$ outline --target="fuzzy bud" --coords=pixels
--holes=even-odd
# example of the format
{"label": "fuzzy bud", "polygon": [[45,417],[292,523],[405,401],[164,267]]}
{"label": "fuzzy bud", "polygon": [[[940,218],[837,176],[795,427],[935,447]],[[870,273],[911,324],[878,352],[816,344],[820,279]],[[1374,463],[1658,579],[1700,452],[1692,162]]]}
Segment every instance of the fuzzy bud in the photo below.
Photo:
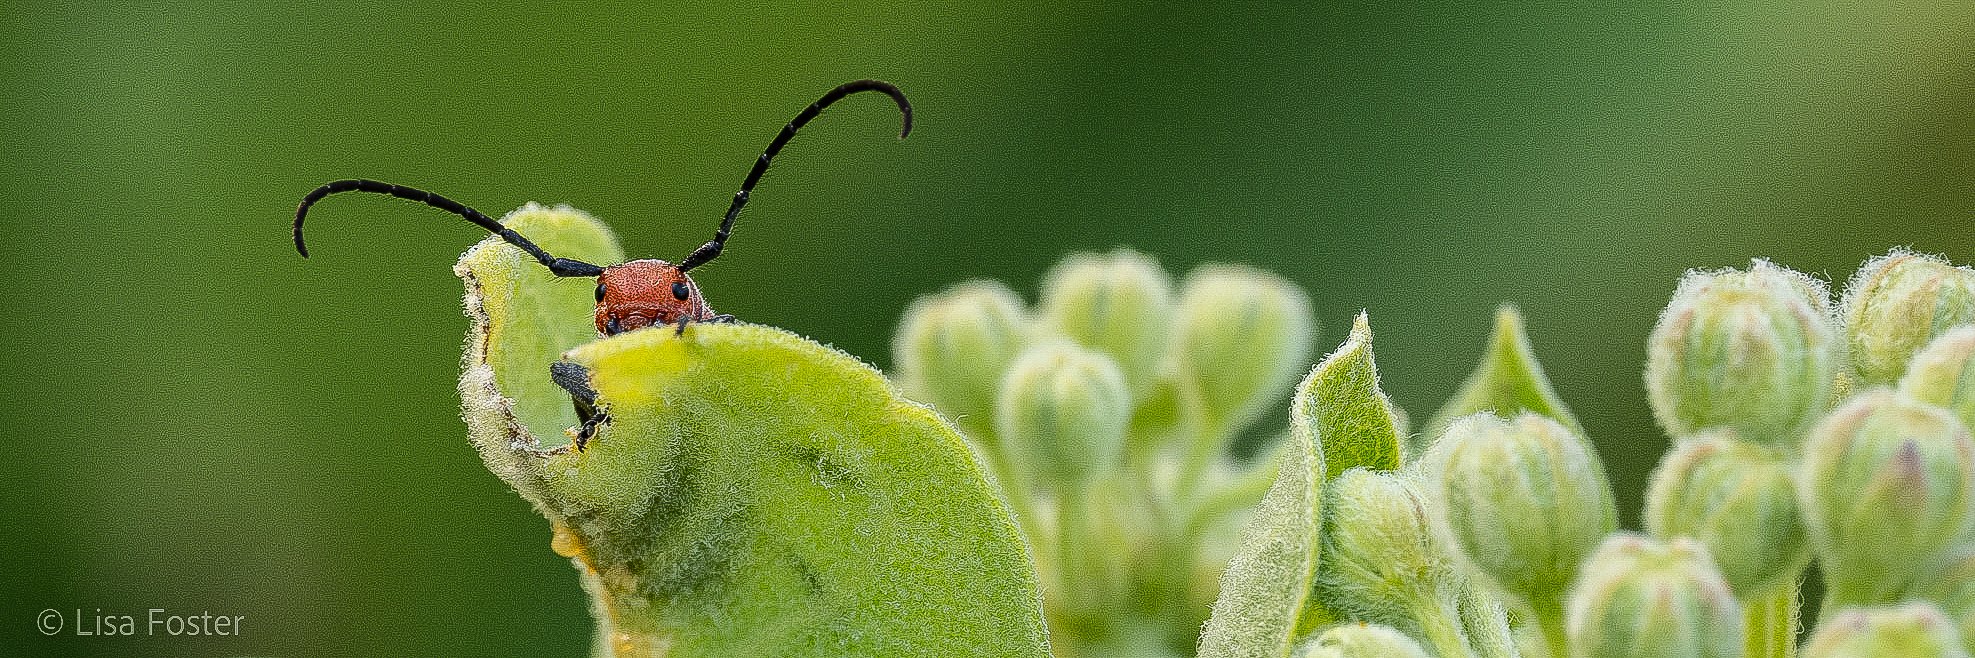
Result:
{"label": "fuzzy bud", "polygon": [[1077,254],[1065,258],[1045,277],[1040,306],[1043,321],[1058,334],[1110,356],[1116,362],[1134,396],[1143,396],[1165,365],[1173,323],[1173,296],[1171,279],[1150,257],[1122,248],[1105,255]]}
{"label": "fuzzy bud", "polygon": [[1003,380],[997,407],[997,430],[1007,446],[1040,485],[1060,492],[1076,490],[1101,476],[1119,461],[1131,409],[1119,369],[1108,356],[1059,341],[1034,346],[1020,355]]}
{"label": "fuzzy bud", "polygon": [[1429,658],[1429,654],[1413,639],[1391,627],[1373,624],[1348,623],[1333,627],[1303,642],[1291,653],[1291,658]]}
{"label": "fuzzy bud", "polygon": [[1668,658],[1729,658],[1742,656],[1743,620],[1739,605],[1702,545],[1680,537],[1663,544],[1628,532],[1610,536],[1585,563],[1586,572],[1570,594],[1565,620],[1573,658],[1663,657]]}
{"label": "fuzzy bud", "polygon": [[1798,444],[1802,429],[1826,408],[1840,347],[1831,317],[1825,285],[1805,275],[1758,259],[1747,270],[1695,271],[1684,277],[1649,338],[1646,383],[1654,415],[1671,436],[1684,437],[1708,427],[1731,427],[1742,439],[1782,448]]}
{"label": "fuzzy bud", "polygon": [[1436,524],[1465,559],[1501,589],[1536,605],[1569,587],[1584,559],[1616,525],[1615,504],[1603,470],[1587,442],[1553,419],[1526,411],[1507,421],[1485,411],[1455,420],[1422,460],[1437,507]]}
{"label": "fuzzy bud", "polygon": [[1353,468],[1324,485],[1322,542],[1316,586],[1316,599],[1351,618],[1390,625],[1415,636],[1422,634],[1418,611],[1440,607],[1449,615],[1455,614],[1460,582],[1444,548],[1428,524],[1428,502],[1406,475]]}
{"label": "fuzzy bud", "polygon": [[1833,412],[1811,434],[1799,475],[1799,498],[1811,542],[1822,563],[1832,599],[1841,606],[1891,603],[1911,585],[1918,569],[1938,557],[1975,527],[1975,442],[1960,422],[1942,408],[1904,398],[1882,388],[1859,394]]}
{"label": "fuzzy bud", "polygon": [[1953,327],[1975,321],[1975,270],[1955,266],[1937,256],[1896,251],[1865,263],[1849,282],[1843,302],[1843,315],[1854,367],[1863,384],[1891,383],[1901,377],[1911,357],[1933,339]]}
{"label": "fuzzy bud", "polygon": [[1174,352],[1199,384],[1199,394],[1213,418],[1224,427],[1240,428],[1273,403],[1286,398],[1295,379],[1309,368],[1315,324],[1309,301],[1300,289],[1278,276],[1247,267],[1222,265],[1201,267],[1186,277],[1177,310],[1177,339]]}
{"label": "fuzzy bud", "polygon": [[1703,543],[1735,592],[1744,599],[1767,595],[1797,573],[1810,556],[1800,516],[1791,466],[1771,450],[1735,441],[1731,432],[1721,430],[1682,442],[1669,452],[1653,475],[1646,499],[1645,524],[1651,534],[1663,540],[1682,535]]}
{"label": "fuzzy bud", "polygon": [[1019,297],[999,283],[990,281],[967,282],[937,294],[916,299],[906,313],[894,341],[894,353],[901,387],[911,396],[930,403],[965,426],[985,428],[992,424],[993,405],[1005,370],[1027,342],[1031,323]]}
{"label": "fuzzy bud", "polygon": [[1899,386],[1900,393],[1918,400],[1946,408],[1955,414],[1966,426],[1975,427],[1975,368],[1969,368],[1975,361],[1975,325],[1965,325],[1945,332],[1914,356]]}
{"label": "fuzzy bud", "polygon": [[1911,602],[1894,607],[1846,609],[1820,624],[1804,648],[1803,658],[1968,658],[1956,628],[1937,608],[1922,602]]}

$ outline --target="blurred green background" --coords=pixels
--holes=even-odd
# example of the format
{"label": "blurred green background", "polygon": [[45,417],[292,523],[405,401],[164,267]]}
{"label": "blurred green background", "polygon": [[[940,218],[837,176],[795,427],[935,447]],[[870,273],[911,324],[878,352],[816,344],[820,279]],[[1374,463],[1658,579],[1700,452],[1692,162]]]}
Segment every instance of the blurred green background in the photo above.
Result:
{"label": "blurred green background", "polygon": [[[613,222],[631,253],[676,259],[707,238],[753,156],[792,114],[833,84],[867,76],[898,82],[918,106],[917,132],[898,143],[895,114],[879,97],[855,97],[806,130],[769,173],[721,262],[694,273],[719,311],[805,333],[884,367],[893,323],[910,299],[970,276],[998,277],[1027,292],[1063,252],[1128,245],[1180,271],[1207,261],[1248,261],[1301,282],[1317,300],[1327,352],[1357,308],[1370,309],[1387,392],[1421,419],[1469,372],[1498,302],[1521,304],[1549,373],[1604,452],[1629,517],[1664,439],[1649,417],[1639,376],[1645,335],[1684,268],[1740,265],[1754,255],[1843,281],[1862,259],[1898,244],[1975,260],[1975,6],[1716,7],[1687,2],[1600,8],[1553,2],[1481,9],[1447,5],[1076,7],[1047,3],[611,9],[430,3],[383,11],[366,3],[157,7],[11,1],[0,13],[0,272],[8,374],[0,384],[8,447],[1,472],[0,655],[565,655],[586,652],[591,624],[571,565],[548,550],[547,524],[482,467],[464,439],[454,388],[463,322],[451,263],[480,233],[455,217],[364,194],[325,201],[311,221],[314,259],[296,258],[286,228],[299,195],[329,179],[361,176],[426,187],[498,215],[528,200],[569,203]],[[43,608],[140,615],[148,608],[247,615],[241,638],[41,637],[30,619]]]}

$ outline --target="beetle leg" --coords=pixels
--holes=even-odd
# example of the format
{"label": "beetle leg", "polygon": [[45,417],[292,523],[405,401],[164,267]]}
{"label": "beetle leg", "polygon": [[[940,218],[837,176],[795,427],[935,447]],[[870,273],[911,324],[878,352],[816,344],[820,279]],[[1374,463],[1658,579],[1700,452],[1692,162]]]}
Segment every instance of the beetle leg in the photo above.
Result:
{"label": "beetle leg", "polygon": [[580,421],[574,442],[575,449],[580,452],[585,449],[589,440],[595,437],[601,426],[611,421],[606,409],[600,409],[596,403],[598,395],[589,383],[589,372],[580,365],[565,361],[558,361],[551,364],[550,372],[552,381],[570,393],[573,407]]}
{"label": "beetle leg", "polygon": [[691,317],[685,314],[681,314],[675,332],[675,336],[682,336],[686,328],[691,321]]}
{"label": "beetle leg", "polygon": [[716,323],[735,323],[739,322],[737,318],[730,314],[719,314],[713,316],[706,321]]}

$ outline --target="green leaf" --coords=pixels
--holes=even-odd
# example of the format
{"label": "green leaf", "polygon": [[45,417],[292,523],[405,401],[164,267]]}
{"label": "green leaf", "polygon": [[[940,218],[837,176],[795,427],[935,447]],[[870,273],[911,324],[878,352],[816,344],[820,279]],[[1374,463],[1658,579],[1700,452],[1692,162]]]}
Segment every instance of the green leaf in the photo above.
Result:
{"label": "green leaf", "polygon": [[1412,454],[1421,454],[1455,419],[1481,411],[1491,411],[1505,418],[1511,418],[1521,411],[1528,411],[1550,417],[1582,434],[1584,430],[1553,389],[1534,353],[1518,309],[1512,305],[1504,305],[1497,309],[1494,327],[1487,350],[1479,364],[1457,392],[1435,415],[1424,432],[1413,437]]}
{"label": "green leaf", "polygon": [[1298,636],[1336,620],[1334,613],[1310,596],[1320,554],[1321,488],[1328,479],[1349,468],[1360,466],[1386,471],[1398,468],[1402,459],[1394,407],[1379,388],[1367,315],[1360,313],[1345,344],[1317,365],[1297,387],[1292,405],[1290,438],[1277,478],[1245,530],[1241,548],[1222,577],[1220,595],[1201,639],[1201,657],[1281,657],[1289,654]]}
{"label": "green leaf", "polygon": [[[563,370],[584,378],[609,419],[581,453],[567,446],[544,448],[537,436],[575,421],[549,408],[570,408],[570,394],[549,382],[549,366],[576,326],[591,334],[590,286],[579,280],[554,280],[499,254],[509,248],[483,244],[460,261],[474,332],[469,338],[461,389],[469,431],[487,464],[551,520],[555,549],[576,563],[598,619],[600,655],[735,656],[1048,655],[1035,573],[1019,531],[957,433],[926,407],[902,398],[875,370],[849,356],[774,327],[740,324],[694,324],[681,337],[663,326],[580,343],[565,353]],[[608,231],[587,218],[565,210],[555,224],[529,222],[528,235],[551,250],[573,241],[607,245]]]}
{"label": "green leaf", "polygon": [[[521,249],[491,237],[468,250],[453,269],[468,285],[467,312],[469,318],[486,317],[488,322],[475,325],[467,350],[482,357],[492,366],[495,386],[509,393],[512,414],[548,447],[570,443],[560,430],[578,422],[568,396],[549,379],[547,365],[567,349],[593,340],[598,336],[592,321],[594,280],[556,277]],[[531,202],[503,217],[503,224],[532,239],[545,250],[558,256],[600,264],[620,263],[625,259],[614,235],[597,220],[565,205],[550,209]],[[479,286],[481,279],[499,285]]]}
{"label": "green leaf", "polygon": [[1220,594],[1202,634],[1198,655],[1204,658],[1259,657],[1279,658],[1288,655],[1308,602],[1318,558],[1321,490],[1325,458],[1309,425],[1299,422],[1293,428],[1274,483],[1257,507],[1242,536],[1241,547],[1220,579]]}
{"label": "green leaf", "polygon": [[1359,313],[1349,336],[1340,348],[1320,362],[1297,388],[1291,411],[1292,429],[1312,432],[1318,437],[1327,467],[1326,480],[1354,467],[1363,466],[1375,471],[1391,471],[1401,466],[1402,447],[1395,408],[1379,387],[1367,314]]}

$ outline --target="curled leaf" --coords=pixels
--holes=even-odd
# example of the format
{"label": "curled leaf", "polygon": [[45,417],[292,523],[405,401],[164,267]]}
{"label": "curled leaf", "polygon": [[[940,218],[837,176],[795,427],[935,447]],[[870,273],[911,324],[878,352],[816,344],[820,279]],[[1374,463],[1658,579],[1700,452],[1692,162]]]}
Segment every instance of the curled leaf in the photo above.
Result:
{"label": "curled leaf", "polygon": [[1325,462],[1314,433],[1305,429],[1292,432],[1275,482],[1256,509],[1242,536],[1241,547],[1221,577],[1220,594],[1202,634],[1198,655],[1204,658],[1237,657],[1283,657],[1290,651],[1310,594],[1318,560],[1321,488]]}
{"label": "curled leaf", "polygon": [[[681,336],[664,327],[589,341],[589,285],[548,276],[505,244],[487,242],[465,255],[457,269],[467,285],[467,309],[475,326],[468,342],[461,391],[470,432],[486,463],[551,520],[554,548],[577,564],[599,620],[599,655],[732,656],[950,655],[1047,656],[1037,582],[1018,529],[957,433],[928,408],[902,398],[877,372],[847,355],[779,329],[745,324],[695,324]],[[579,213],[530,208],[510,219],[543,246],[610,245],[607,229]],[[536,438],[576,423],[568,387],[595,393],[592,406],[607,418],[584,450],[550,446]],[[563,387],[548,376],[556,354],[566,349],[556,370]]]}

